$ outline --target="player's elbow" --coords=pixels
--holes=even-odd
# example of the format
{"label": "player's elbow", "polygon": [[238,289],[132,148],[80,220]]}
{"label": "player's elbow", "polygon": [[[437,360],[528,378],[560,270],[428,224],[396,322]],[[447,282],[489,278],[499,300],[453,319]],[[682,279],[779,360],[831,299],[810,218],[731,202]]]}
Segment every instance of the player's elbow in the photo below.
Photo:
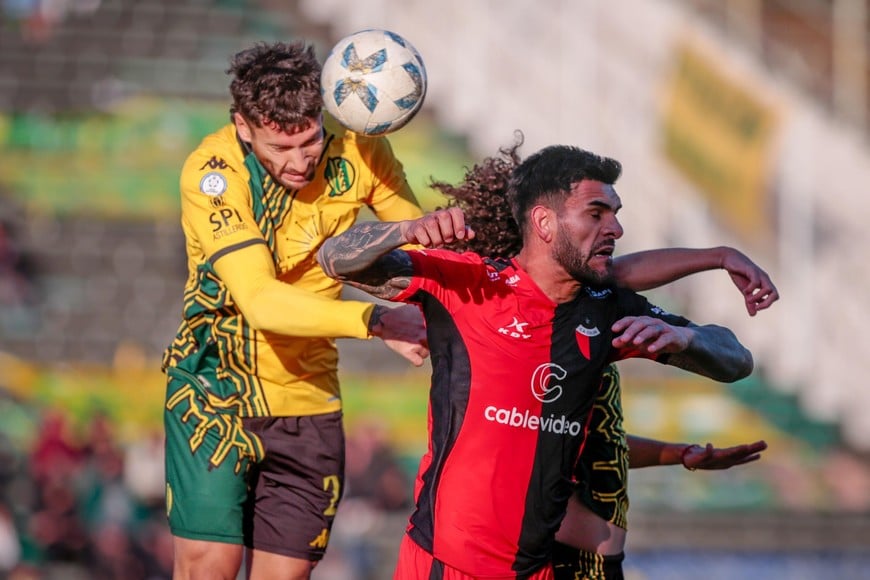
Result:
{"label": "player's elbow", "polygon": [[735,354],[734,359],[730,367],[730,372],[725,377],[720,379],[722,382],[731,383],[738,381],[747,377],[753,372],[754,366],[754,361],[751,352],[746,348],[741,346]]}
{"label": "player's elbow", "polygon": [[270,331],[269,322],[270,320],[275,318],[267,316],[265,312],[261,312],[256,308],[248,308],[247,310],[239,308],[241,309],[246,323],[252,330],[259,331]]}
{"label": "player's elbow", "polygon": [[247,288],[245,292],[239,292],[235,297],[235,303],[242,315],[246,326],[252,330],[262,332],[275,331],[280,323],[281,316],[276,314],[276,305],[282,302],[276,302],[276,289],[273,285],[277,286],[282,284],[276,280],[263,280],[262,283],[254,284]]}
{"label": "player's elbow", "polygon": [[340,274],[336,271],[333,249],[335,245],[335,241],[333,237],[324,241],[316,254],[316,260],[326,275],[331,278],[341,280],[342,278]]}

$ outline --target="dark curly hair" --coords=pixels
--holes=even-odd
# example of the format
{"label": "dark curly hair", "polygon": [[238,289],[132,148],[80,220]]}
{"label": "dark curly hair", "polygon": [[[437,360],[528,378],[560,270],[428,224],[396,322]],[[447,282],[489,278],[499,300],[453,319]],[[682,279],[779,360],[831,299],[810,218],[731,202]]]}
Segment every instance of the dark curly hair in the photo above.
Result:
{"label": "dark curly hair", "polygon": [[470,240],[459,240],[449,246],[456,251],[471,251],[484,256],[499,257],[511,257],[518,253],[522,246],[521,233],[513,216],[506,196],[510,177],[513,171],[520,164],[520,158],[517,152],[523,141],[523,134],[517,131],[515,143],[511,147],[500,148],[498,156],[488,158],[468,169],[462,182],[456,185],[452,185],[438,181],[432,181],[431,186],[448,198],[447,207],[458,207],[463,210],[467,224],[476,232],[476,237]]}
{"label": "dark curly hair", "polygon": [[316,59],[313,47],[302,42],[288,43],[275,42],[271,44],[261,43],[235,54],[226,73],[234,75],[229,88],[234,102],[230,109],[231,114],[237,112],[259,127],[269,123],[275,123],[284,131],[306,124],[321,113],[323,104],[320,88],[321,65]]}

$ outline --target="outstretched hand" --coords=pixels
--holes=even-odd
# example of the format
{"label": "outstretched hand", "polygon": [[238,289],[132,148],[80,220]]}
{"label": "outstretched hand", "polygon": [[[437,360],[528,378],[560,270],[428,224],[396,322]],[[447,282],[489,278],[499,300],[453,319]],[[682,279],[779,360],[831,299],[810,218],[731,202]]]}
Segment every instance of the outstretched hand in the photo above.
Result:
{"label": "outstretched hand", "polygon": [[457,240],[473,239],[475,235],[474,231],[465,224],[465,218],[462,210],[457,207],[453,207],[445,209],[437,210],[415,220],[406,221],[401,223],[401,231],[406,241],[411,244],[417,244],[429,248],[436,248],[441,247]]}
{"label": "outstretched hand", "polygon": [[387,347],[396,352],[411,362],[415,366],[422,366],[429,353],[424,320],[420,310],[416,305],[408,304],[396,307],[376,306],[372,316],[378,319],[370,323],[370,331],[372,335],[381,338]]}
{"label": "outstretched hand", "polygon": [[761,457],[761,452],[768,448],[765,440],[755,442],[722,449],[714,447],[712,443],[707,443],[706,447],[698,445],[691,445],[684,453],[682,459],[683,465],[688,469],[693,470],[697,469],[706,470],[722,470],[747,463],[757,461]]}
{"label": "outstretched hand", "polygon": [[740,252],[732,249],[725,257],[722,263],[722,268],[728,272],[734,284],[744,296],[746,309],[750,316],[754,316],[759,311],[767,308],[779,299],[779,294],[769,275],[749,258]]}

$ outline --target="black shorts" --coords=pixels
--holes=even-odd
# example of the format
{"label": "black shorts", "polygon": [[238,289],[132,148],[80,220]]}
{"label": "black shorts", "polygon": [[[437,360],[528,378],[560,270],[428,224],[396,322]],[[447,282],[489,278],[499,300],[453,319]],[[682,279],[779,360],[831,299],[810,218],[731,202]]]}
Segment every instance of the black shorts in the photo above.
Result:
{"label": "black shorts", "polygon": [[338,504],[343,492],[345,457],[345,441],[341,411],[327,414],[295,417],[242,418],[245,430],[258,436],[265,449],[265,457],[251,469],[251,491],[244,513],[244,542],[247,547],[311,561],[320,560],[324,555]]}
{"label": "black shorts", "polygon": [[622,565],[624,558],[624,553],[606,556],[576,549],[558,542],[554,545],[553,558],[554,580],[624,580]]}

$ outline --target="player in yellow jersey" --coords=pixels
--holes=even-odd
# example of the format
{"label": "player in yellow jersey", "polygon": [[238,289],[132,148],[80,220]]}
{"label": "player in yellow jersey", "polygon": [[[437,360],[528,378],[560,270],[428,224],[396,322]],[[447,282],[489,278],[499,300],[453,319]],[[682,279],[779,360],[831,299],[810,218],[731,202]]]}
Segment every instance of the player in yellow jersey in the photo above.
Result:
{"label": "player in yellow jersey", "polygon": [[301,43],[259,44],[234,56],[231,65],[231,123],[205,138],[185,161],[181,175],[181,216],[189,267],[180,329],[163,357],[168,382],[165,407],[167,511],[175,545],[174,578],[236,579],[246,546],[249,578],[306,579],[323,555],[343,488],[344,444],[335,337],[377,337],[418,366],[427,355],[421,316],[414,306],[393,308],[340,299],[340,284],[325,276],[314,257],[323,240],[349,228],[363,206],[369,206],[380,220],[414,219],[423,215],[387,140],[354,135],[323,116],[319,82],[320,66],[311,47]]}

